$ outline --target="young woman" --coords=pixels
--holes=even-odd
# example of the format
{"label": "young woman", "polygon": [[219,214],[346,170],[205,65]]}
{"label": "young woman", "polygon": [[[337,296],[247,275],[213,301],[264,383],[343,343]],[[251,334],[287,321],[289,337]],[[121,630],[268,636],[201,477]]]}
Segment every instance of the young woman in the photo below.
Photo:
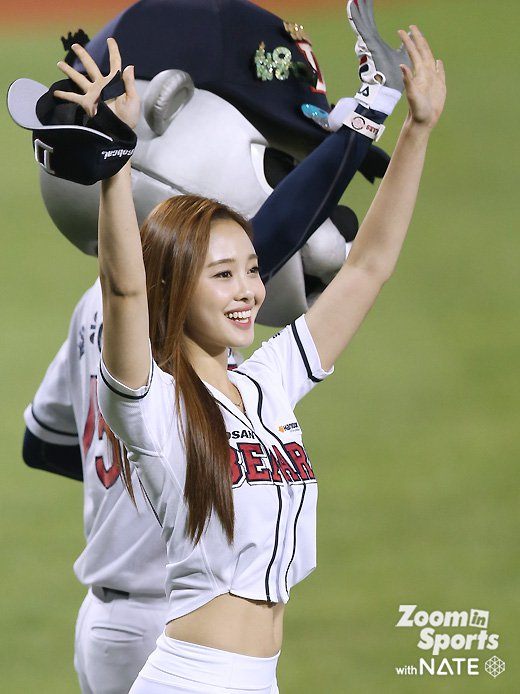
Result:
{"label": "young woman", "polygon": [[[363,223],[345,265],[309,311],[262,346],[237,372],[227,371],[227,348],[242,348],[252,343],[254,322],[265,295],[247,223],[235,213],[216,202],[190,195],[165,201],[150,214],[139,235],[132,199],[129,165],[102,185],[99,231],[99,262],[103,297],[104,327],[99,400],[107,423],[124,444],[162,529],[167,546],[167,588],[170,604],[165,631],[130,692],[277,693],[276,664],[282,641],[283,614],[291,586],[304,578],[315,566],[316,481],[293,409],[301,397],[332,371],[333,363],[348,344],[395,267],[413,212],[429,136],[443,109],[445,94],[444,70],[416,26],[409,35],[399,31],[414,68],[401,67],[410,109],[387,173]],[[83,48],[74,46],[90,80],[67,66],[62,68],[85,92],[84,96],[58,92],[56,96],[78,102],[92,116],[102,89],[122,64],[116,43],[110,38],[111,74],[105,78]],[[126,90],[111,106],[120,118],[135,128],[140,105],[130,66],[123,73]]]}

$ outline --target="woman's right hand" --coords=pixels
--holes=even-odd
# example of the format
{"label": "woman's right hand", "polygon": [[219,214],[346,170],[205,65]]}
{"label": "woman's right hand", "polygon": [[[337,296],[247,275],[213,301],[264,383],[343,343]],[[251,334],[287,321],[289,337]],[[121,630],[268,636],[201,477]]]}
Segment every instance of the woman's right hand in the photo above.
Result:
{"label": "woman's right hand", "polygon": [[410,118],[413,123],[432,129],[437,123],[444,108],[446,96],[446,83],[444,66],[442,60],[436,60],[426,39],[416,25],[412,25],[410,35],[403,30],[398,32],[411,59],[412,69],[405,65],[401,65],[406,94],[410,109]]}
{"label": "woman's right hand", "polygon": [[[88,77],[79,72],[63,61],[58,62],[58,68],[82,90],[83,94],[58,90],[53,93],[56,97],[70,102],[79,104],[85,111],[89,117],[95,116],[102,91],[110,82],[121,68],[121,58],[117,42],[112,38],[107,38],[110,62],[110,71],[107,76],[103,76],[94,60],[80,44],[73,44],[72,49],[84,67]],[[137,126],[140,112],[140,99],[135,87],[134,66],[127,66],[123,72],[122,77],[125,87],[125,93],[118,97],[106,102],[117,117],[133,129]]]}

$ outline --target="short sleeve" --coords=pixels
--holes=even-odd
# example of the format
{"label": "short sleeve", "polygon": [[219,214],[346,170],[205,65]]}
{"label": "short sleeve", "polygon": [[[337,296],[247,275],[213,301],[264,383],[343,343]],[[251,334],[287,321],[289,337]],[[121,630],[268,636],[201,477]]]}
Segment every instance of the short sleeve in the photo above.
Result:
{"label": "short sleeve", "polygon": [[149,378],[146,385],[137,389],[133,389],[123,384],[112,376],[101,357],[98,384],[98,397],[100,409],[107,424],[129,451],[148,456],[161,456],[170,434],[175,416],[174,389],[173,378],[161,370],[152,359]]}
{"label": "short sleeve", "polygon": [[69,343],[67,339],[62,346],[48,368],[44,378],[37,391],[32,402],[23,413],[26,426],[33,435],[47,443],[68,446],[77,445],[79,441],[71,397],[68,362]]}
{"label": "short sleeve", "polygon": [[315,344],[306,322],[305,316],[303,315],[286,327],[266,342],[240,367],[241,371],[267,379],[275,379],[279,381],[287,394],[293,406],[317,384],[334,372],[334,366],[328,372],[322,368],[318,352]]}

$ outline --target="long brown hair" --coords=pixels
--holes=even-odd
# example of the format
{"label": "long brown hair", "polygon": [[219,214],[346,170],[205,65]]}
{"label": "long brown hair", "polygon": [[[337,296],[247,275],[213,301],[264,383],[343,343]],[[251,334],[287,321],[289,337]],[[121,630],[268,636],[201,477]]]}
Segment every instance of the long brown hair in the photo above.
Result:
{"label": "long brown hair", "polygon": [[[229,457],[229,444],[222,414],[213,397],[188,361],[185,336],[185,325],[190,303],[206,258],[212,222],[222,219],[229,219],[240,225],[251,239],[252,233],[249,223],[237,213],[221,203],[194,195],[185,195],[167,199],[154,208],[141,227],[141,234],[149,310],[149,328],[153,357],[160,368],[174,377],[176,390],[175,404],[181,423],[187,463],[184,497],[188,507],[187,534],[195,543],[199,541],[213,511],[217,514],[229,542],[233,542],[234,528],[234,514]],[[109,437],[114,458],[118,463],[125,485],[133,499],[133,491],[126,453],[122,459],[117,441],[111,432]],[[181,402],[184,406],[185,418],[182,417]]]}

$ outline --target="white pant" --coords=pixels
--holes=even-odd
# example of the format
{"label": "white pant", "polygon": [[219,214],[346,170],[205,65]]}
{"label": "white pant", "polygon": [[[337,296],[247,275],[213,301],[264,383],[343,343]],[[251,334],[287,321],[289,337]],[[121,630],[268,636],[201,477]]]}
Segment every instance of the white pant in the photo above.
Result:
{"label": "white pant", "polygon": [[131,686],[147,658],[154,649],[158,635],[164,631],[168,603],[166,598],[156,598],[116,597],[107,603],[99,599],[89,590],[79,612],[76,624],[74,665],[77,672],[82,694],[127,694]]}
{"label": "white pant", "polygon": [[163,632],[157,641],[157,648],[150,656],[131,689],[129,694],[279,694],[276,679],[276,668],[279,654],[269,658],[252,657],[220,650],[178,640],[168,637]]}

